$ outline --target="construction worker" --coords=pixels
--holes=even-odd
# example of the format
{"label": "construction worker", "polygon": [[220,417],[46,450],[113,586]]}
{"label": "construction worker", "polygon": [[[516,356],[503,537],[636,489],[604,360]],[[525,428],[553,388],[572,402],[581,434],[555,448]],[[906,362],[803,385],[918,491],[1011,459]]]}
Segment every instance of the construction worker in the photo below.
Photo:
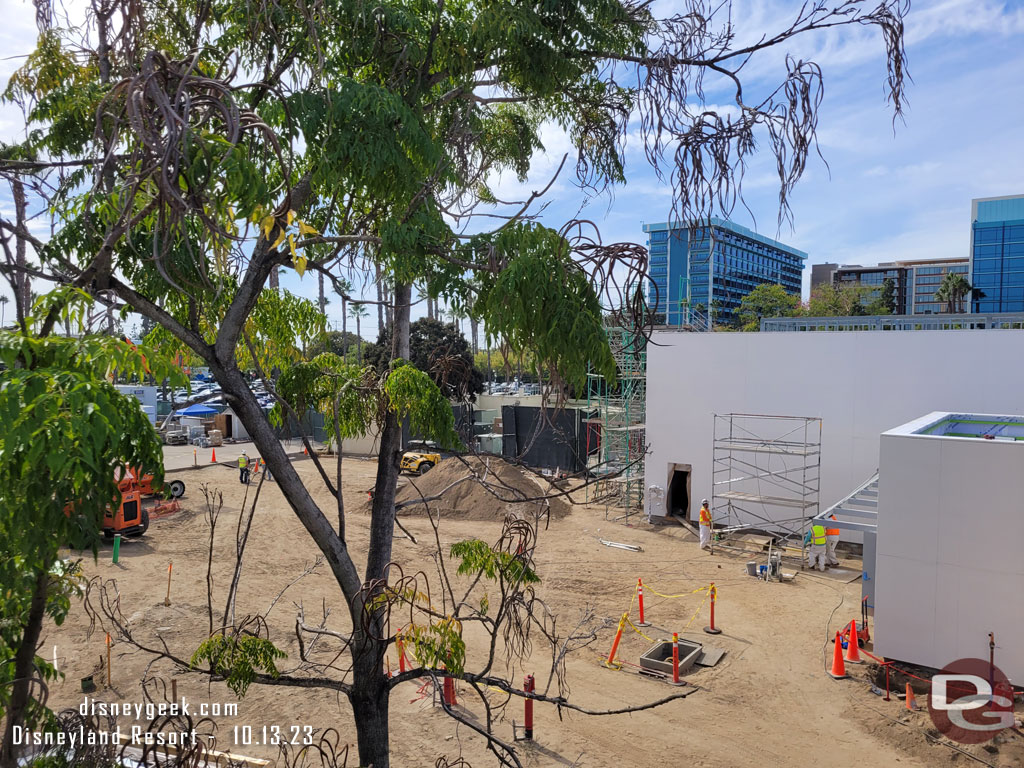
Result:
{"label": "construction worker", "polygon": [[712,520],[710,511],[708,505],[709,503],[707,499],[703,499],[699,515],[699,537],[701,549],[709,549],[711,546],[711,538]]}
{"label": "construction worker", "polygon": [[[836,548],[841,531],[837,528],[826,528],[826,561],[828,566],[837,566],[840,564],[836,555]],[[835,515],[830,515],[830,520],[836,521]]]}
{"label": "construction worker", "polygon": [[249,460],[247,454],[243,451],[238,460],[238,465],[240,473],[240,482],[243,484],[248,484],[249,480]]}
{"label": "construction worker", "polygon": [[818,571],[825,571],[826,567],[826,546],[827,540],[825,527],[818,524],[814,524],[808,533],[809,537],[808,556],[809,566],[811,569],[818,567]]}

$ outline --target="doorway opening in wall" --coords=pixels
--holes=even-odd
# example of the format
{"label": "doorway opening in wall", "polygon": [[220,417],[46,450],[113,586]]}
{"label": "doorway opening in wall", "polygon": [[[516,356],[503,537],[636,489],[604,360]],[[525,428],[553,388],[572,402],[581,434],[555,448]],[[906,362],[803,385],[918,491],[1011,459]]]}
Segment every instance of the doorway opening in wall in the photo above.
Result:
{"label": "doorway opening in wall", "polygon": [[689,520],[690,500],[690,484],[691,466],[684,464],[670,464],[666,498],[667,511],[669,515],[674,515],[684,520]]}

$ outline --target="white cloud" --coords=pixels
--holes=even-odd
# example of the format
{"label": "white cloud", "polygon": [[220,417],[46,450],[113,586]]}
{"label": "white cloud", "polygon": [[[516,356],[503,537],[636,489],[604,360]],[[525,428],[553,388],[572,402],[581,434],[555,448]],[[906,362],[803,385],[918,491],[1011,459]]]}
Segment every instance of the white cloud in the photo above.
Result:
{"label": "white cloud", "polygon": [[1011,3],[997,2],[990,0],[939,0],[931,2],[918,2],[913,5],[906,24],[908,45],[915,45],[931,38],[947,38],[964,37],[979,34],[1007,37],[1024,33],[1024,9]]}

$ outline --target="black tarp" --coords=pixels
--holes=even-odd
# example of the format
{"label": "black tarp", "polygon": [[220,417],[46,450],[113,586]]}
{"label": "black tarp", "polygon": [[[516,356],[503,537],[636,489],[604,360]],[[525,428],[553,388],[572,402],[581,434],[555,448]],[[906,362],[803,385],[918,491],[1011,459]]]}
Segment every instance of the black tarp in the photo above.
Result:
{"label": "black tarp", "polygon": [[535,468],[550,469],[559,469],[569,472],[584,471],[586,464],[586,432],[582,412],[576,409],[557,409],[528,406],[507,405],[502,407],[503,457]]}

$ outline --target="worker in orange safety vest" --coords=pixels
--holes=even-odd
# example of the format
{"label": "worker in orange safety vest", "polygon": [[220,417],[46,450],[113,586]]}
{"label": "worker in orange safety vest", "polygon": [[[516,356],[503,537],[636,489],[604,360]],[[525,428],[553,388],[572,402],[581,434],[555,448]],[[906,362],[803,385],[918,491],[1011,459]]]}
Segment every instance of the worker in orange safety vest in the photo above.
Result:
{"label": "worker in orange safety vest", "polygon": [[[836,554],[836,548],[841,532],[839,528],[826,528],[826,564],[829,566],[837,566],[840,564]],[[835,515],[830,515],[830,520],[836,521]]]}
{"label": "worker in orange safety vest", "polygon": [[700,549],[709,549],[711,546],[711,540],[712,518],[708,505],[709,503],[707,499],[703,499],[699,515],[699,525]]}

